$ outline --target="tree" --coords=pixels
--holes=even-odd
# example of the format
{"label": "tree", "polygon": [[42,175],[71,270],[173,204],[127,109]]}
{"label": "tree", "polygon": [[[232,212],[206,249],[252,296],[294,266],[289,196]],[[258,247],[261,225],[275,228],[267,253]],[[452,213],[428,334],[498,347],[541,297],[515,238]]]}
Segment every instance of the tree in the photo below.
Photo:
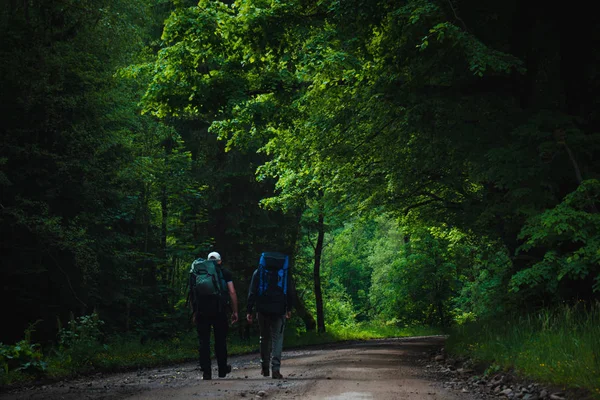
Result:
{"label": "tree", "polygon": [[[561,45],[576,32],[594,34],[587,28],[549,30],[560,16],[552,11],[537,13],[532,7],[508,3],[491,3],[482,8],[466,2],[458,9],[449,2],[417,0],[401,4],[382,0],[343,2],[267,2],[260,0],[242,0],[232,3],[200,2],[198,6],[179,10],[168,23],[168,45],[160,54],[154,79],[146,94],[147,109],[159,115],[173,113],[212,120],[211,129],[234,147],[253,141],[270,157],[258,174],[277,178],[278,200],[291,203],[323,193],[360,211],[380,208],[409,216],[429,226],[446,225],[501,241],[512,258],[510,274],[528,267],[516,254],[524,221],[559,203],[583,179],[598,173],[592,162],[599,142],[592,128],[597,121],[589,104],[573,95],[584,80],[596,86],[594,75],[587,69],[582,77],[574,77],[571,52]],[[567,95],[569,104],[557,103],[540,94],[548,92]],[[507,35],[506,26],[530,39]],[[546,33],[549,47],[537,46]],[[558,77],[569,80],[563,88],[557,86]],[[515,17],[514,6],[525,12]],[[564,134],[556,138],[557,127]],[[587,122],[577,122],[576,114]]]}

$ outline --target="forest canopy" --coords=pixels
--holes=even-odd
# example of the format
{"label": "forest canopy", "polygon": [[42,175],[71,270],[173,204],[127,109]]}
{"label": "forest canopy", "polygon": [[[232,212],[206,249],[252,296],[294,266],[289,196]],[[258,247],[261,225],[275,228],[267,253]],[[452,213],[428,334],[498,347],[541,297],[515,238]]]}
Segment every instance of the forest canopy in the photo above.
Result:
{"label": "forest canopy", "polygon": [[97,312],[107,333],[171,337],[187,329],[187,275],[191,261],[216,249],[233,272],[242,302],[261,251],[278,250],[292,255],[301,330],[368,321],[445,326],[558,304],[597,301],[600,292],[599,175],[598,55],[594,50],[600,32],[592,16],[575,9],[523,2],[335,0],[152,1],[148,0],[6,1],[0,11],[2,116],[0,165],[3,309],[7,321],[0,342],[15,342],[34,321],[39,340],[52,341],[71,315],[82,316]]}

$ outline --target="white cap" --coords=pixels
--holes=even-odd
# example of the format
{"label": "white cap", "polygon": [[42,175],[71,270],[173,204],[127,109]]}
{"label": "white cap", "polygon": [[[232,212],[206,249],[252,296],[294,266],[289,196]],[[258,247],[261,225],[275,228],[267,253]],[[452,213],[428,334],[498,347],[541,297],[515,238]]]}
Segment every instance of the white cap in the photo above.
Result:
{"label": "white cap", "polygon": [[221,259],[221,257],[219,253],[217,252],[212,252],[210,253],[209,253],[207,258],[210,259],[222,260]]}

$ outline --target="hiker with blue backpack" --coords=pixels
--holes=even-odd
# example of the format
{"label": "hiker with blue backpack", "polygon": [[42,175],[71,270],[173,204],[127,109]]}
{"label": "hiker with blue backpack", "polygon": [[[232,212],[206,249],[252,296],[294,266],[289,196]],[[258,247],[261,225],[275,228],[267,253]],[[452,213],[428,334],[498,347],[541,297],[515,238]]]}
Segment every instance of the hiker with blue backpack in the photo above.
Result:
{"label": "hiker with blue backpack", "polygon": [[214,330],[214,350],[217,360],[219,377],[224,377],[231,372],[231,366],[227,364],[227,347],[226,338],[229,326],[227,315],[230,307],[232,311],[231,324],[236,323],[238,319],[238,306],[236,293],[231,272],[221,266],[222,261],[219,252],[210,252],[207,260],[199,258],[192,263],[190,274],[190,296],[193,313],[192,319],[196,325],[199,342],[199,364],[205,381],[212,379],[212,370],[210,354],[210,342],[211,330]]}
{"label": "hiker with blue backpack", "polygon": [[[293,298],[290,293],[289,270],[289,256],[276,252],[263,252],[260,258],[258,268],[254,271],[250,285],[247,304],[247,321],[252,325],[254,308],[256,305],[260,334],[261,374],[266,377],[271,376],[274,380],[283,378],[280,371],[285,321],[291,317],[291,311],[293,304]],[[271,366],[272,374],[269,369]]]}

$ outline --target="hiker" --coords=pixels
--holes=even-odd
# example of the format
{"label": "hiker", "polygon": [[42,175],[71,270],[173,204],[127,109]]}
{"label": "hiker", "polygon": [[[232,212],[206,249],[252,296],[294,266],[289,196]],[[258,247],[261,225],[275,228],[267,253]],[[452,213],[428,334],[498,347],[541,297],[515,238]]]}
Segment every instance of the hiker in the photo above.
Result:
{"label": "hiker", "polygon": [[222,262],[220,254],[212,251],[208,256],[208,261],[201,258],[194,261],[190,272],[190,289],[192,309],[193,310],[192,319],[196,325],[199,342],[199,364],[205,381],[212,379],[212,374],[210,352],[210,345],[211,327],[214,331],[214,350],[217,360],[219,377],[224,377],[231,372],[231,366],[227,364],[227,347],[226,338],[228,330],[228,323],[227,314],[230,306],[232,310],[231,321],[232,325],[238,321],[238,305],[236,291],[232,279],[232,273],[221,266]]}
{"label": "hiker", "polygon": [[270,376],[269,366],[272,368],[272,379],[279,379],[283,377],[280,371],[285,321],[291,317],[291,309],[293,305],[292,297],[288,289],[289,285],[288,267],[289,259],[285,254],[273,252],[266,252],[261,254],[258,268],[254,271],[250,285],[247,304],[247,320],[251,325],[253,321],[253,310],[255,305],[258,315],[260,335],[261,374],[266,377]]}

